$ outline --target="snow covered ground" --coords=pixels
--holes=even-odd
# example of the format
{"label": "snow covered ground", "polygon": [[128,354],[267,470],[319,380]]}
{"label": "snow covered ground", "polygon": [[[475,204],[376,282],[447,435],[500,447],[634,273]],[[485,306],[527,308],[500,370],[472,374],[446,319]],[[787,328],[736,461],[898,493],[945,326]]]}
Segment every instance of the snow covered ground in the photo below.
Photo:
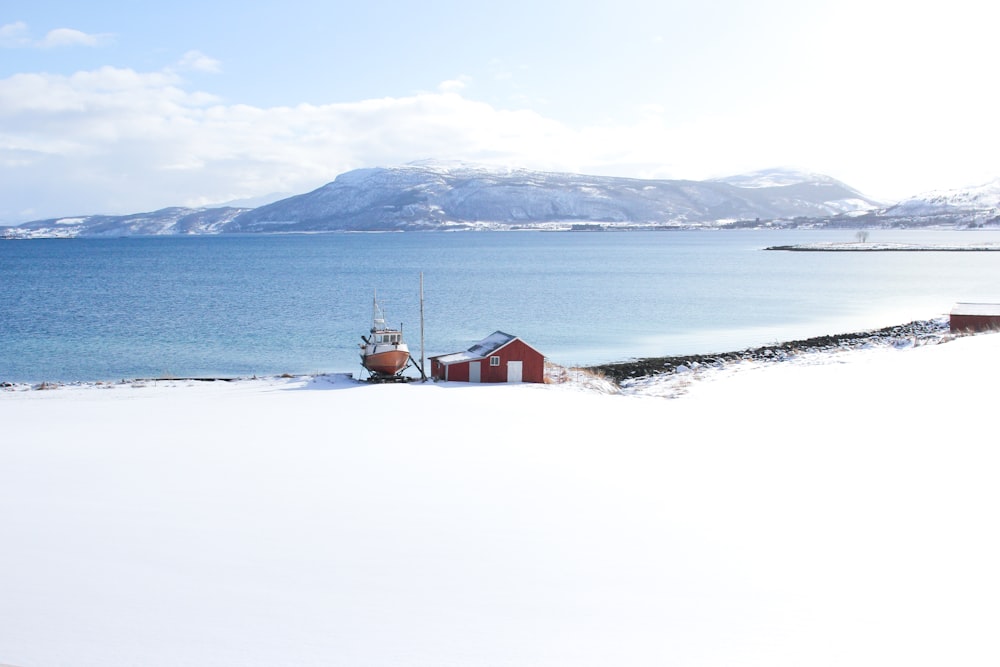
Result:
{"label": "snow covered ground", "polygon": [[741,363],[616,394],[600,383],[472,387],[453,383],[365,386],[340,377],[201,383],[176,382],[0,391],[0,664],[33,667],[353,665],[460,666],[651,666],[996,665],[1000,660],[1000,537],[995,527],[1000,498],[994,385],[1000,375],[1000,335],[986,334],[902,349],[886,347],[801,357],[790,363]]}
{"label": "snow covered ground", "polygon": [[917,244],[883,242],[879,243],[871,242],[817,242],[811,243],[768,247],[767,250],[806,251],[851,252],[904,251],[902,252],[925,251],[939,252],[944,251],[967,251],[971,252],[992,251],[1000,251],[1000,244],[993,242],[987,242],[963,244],[946,243],[930,244],[925,243]]}

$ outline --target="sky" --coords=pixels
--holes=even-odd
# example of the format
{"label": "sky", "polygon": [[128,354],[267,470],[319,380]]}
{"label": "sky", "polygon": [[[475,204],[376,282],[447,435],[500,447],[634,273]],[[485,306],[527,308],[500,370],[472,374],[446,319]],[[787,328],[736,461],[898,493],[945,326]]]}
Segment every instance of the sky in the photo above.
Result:
{"label": "sky", "polygon": [[208,3],[179,0],[161,5],[43,0],[8,4],[0,12],[0,224],[71,215],[135,213],[175,205],[196,206],[310,191],[353,169],[436,159],[628,177],[704,179],[775,167],[795,168],[833,176],[873,198],[890,202],[928,191],[980,185],[999,176],[1000,133],[996,132],[995,38],[1000,6],[978,1],[785,0],[639,0],[464,2],[220,1]]}

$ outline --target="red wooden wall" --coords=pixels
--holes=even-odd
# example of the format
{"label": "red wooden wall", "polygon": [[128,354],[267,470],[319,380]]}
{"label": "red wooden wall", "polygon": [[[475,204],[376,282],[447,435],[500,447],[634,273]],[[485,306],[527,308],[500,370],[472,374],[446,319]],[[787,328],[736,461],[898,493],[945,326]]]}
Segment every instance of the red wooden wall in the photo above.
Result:
{"label": "red wooden wall", "polygon": [[952,332],[971,331],[979,331],[1000,330],[1000,316],[994,315],[990,315],[950,314],[950,329]]}
{"label": "red wooden wall", "polygon": [[[476,361],[480,364],[480,381],[484,383],[507,383],[507,361],[522,361],[522,381],[540,383],[544,381],[544,356],[519,339],[515,339],[502,347],[494,353]],[[449,365],[446,378],[450,381],[469,381],[469,365],[474,362],[465,361]],[[431,372],[434,378],[445,379],[445,369],[437,360],[433,358]],[[490,366],[490,356],[498,356],[500,361],[498,366]]]}

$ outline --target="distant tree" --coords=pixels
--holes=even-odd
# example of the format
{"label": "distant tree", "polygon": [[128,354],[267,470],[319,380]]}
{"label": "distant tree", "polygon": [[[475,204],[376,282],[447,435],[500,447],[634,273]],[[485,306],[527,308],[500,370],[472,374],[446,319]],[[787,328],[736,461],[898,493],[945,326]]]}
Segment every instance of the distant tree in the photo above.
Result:
{"label": "distant tree", "polygon": [[863,230],[859,230],[855,235],[857,242],[861,243],[865,243],[868,241],[869,235],[868,231]]}

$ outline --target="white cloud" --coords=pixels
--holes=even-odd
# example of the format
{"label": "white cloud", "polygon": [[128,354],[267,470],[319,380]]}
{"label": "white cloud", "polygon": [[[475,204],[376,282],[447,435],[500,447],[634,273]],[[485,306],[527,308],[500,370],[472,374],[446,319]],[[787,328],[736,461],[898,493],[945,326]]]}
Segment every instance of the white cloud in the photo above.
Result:
{"label": "white cloud", "polygon": [[[573,127],[528,109],[504,110],[462,95],[463,78],[442,83],[435,92],[334,104],[261,107],[221,103],[215,95],[189,89],[177,71],[136,72],[130,69],[107,67],[71,75],[19,74],[0,80],[0,222],[44,217],[93,213],[129,213],[172,205],[203,205],[274,192],[306,192],[353,168],[398,164],[425,158],[458,159],[542,169],[658,178],[706,178],[777,165],[790,165],[830,174],[876,197],[904,197],[927,189],[973,185],[996,176],[990,155],[1000,152],[1000,138],[981,129],[992,126],[988,108],[969,105],[962,125],[934,123],[943,107],[932,100],[905,109],[845,95],[823,98],[804,90],[800,99],[778,98],[753,110],[735,106],[682,124],[671,120],[664,106],[648,105],[633,122]],[[188,52],[181,61],[201,70],[218,65],[200,52]]]}
{"label": "white cloud", "polygon": [[191,50],[184,54],[178,64],[179,69],[184,70],[189,70],[213,73],[219,73],[222,69],[219,61],[204,54],[196,50]]}
{"label": "white cloud", "polygon": [[31,35],[28,25],[22,21],[0,26],[0,47],[11,48],[53,48],[78,46],[93,47],[99,46],[107,42],[111,37],[107,34],[90,34],[71,28],[59,28],[51,30],[40,40],[34,39]]}
{"label": "white cloud", "polygon": [[466,87],[468,81],[468,77],[460,76],[457,78],[441,82],[438,86],[439,93],[458,93]]}
{"label": "white cloud", "polygon": [[60,28],[49,31],[44,38],[40,41],[38,45],[43,48],[50,48],[76,46],[83,46],[92,47],[97,46],[107,37],[103,35],[88,34],[81,31],[69,28]]}
{"label": "white cloud", "polygon": [[169,71],[146,73],[108,67],[67,76],[21,73],[0,82],[0,199],[10,208],[0,213],[0,219],[15,215],[14,211],[48,209],[42,216],[97,212],[131,212],[175,204],[198,205],[275,191],[307,191],[352,168],[400,163],[428,157],[458,158],[562,169],[579,162],[576,133],[531,111],[501,111],[449,91],[338,104],[261,108],[244,105],[222,105],[210,94],[187,91],[178,75]]}
{"label": "white cloud", "polygon": [[9,48],[16,48],[30,45],[31,41],[27,24],[20,22],[8,24],[0,26],[0,47]]}

